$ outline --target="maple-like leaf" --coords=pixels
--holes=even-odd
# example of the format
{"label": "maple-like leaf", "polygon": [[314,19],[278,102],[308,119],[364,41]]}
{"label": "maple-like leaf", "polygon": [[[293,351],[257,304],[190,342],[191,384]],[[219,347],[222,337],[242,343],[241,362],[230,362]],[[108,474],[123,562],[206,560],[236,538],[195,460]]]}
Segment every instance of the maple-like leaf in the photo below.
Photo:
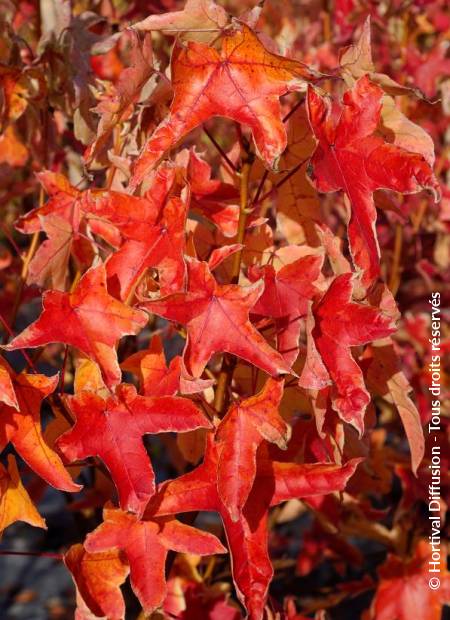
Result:
{"label": "maple-like leaf", "polygon": [[117,360],[115,345],[122,336],[136,333],[145,326],[147,319],[145,313],[128,307],[108,294],[106,287],[106,276],[104,264],[100,264],[86,271],[71,294],[55,291],[46,291],[43,295],[43,310],[39,318],[8,344],[5,348],[9,350],[38,347],[50,343],[64,343],[77,348],[99,364],[105,381],[109,387],[113,387],[119,383],[121,375]]}
{"label": "maple-like leaf", "polygon": [[153,267],[158,269],[161,296],[184,289],[186,270],[184,259],[186,214],[189,204],[189,192],[178,187],[177,179],[181,168],[171,165],[161,165],[150,178],[148,190],[143,197],[134,197],[114,191],[94,191],[88,192],[83,204],[90,217],[89,224],[91,228],[95,225],[94,232],[104,232],[97,230],[100,224],[108,223],[116,229],[122,238],[119,249],[110,256],[106,263],[108,289],[114,295],[123,300],[127,298],[147,268]]}
{"label": "maple-like leaf", "polygon": [[262,444],[258,451],[255,481],[251,492],[238,521],[233,521],[219,494],[217,478],[220,448],[210,435],[203,463],[191,472],[161,485],[158,493],[148,506],[148,514],[170,514],[193,511],[215,511],[221,514],[231,555],[233,577],[239,598],[248,611],[250,620],[261,620],[273,571],[268,552],[268,530],[267,517],[269,507],[294,498],[309,497],[326,494],[343,489],[359,463],[361,459],[354,459],[341,467],[333,463],[301,464],[278,462],[268,458],[266,445]]}
{"label": "maple-like leaf", "polygon": [[244,124],[251,128],[258,153],[269,166],[275,167],[278,159],[286,146],[286,132],[282,122],[279,97],[290,91],[302,89],[306,80],[314,80],[319,75],[301,62],[273,54],[266,49],[248,26],[242,24],[240,29],[223,33],[221,53],[217,52],[213,47],[190,41],[186,47],[176,43],[173,51],[171,64],[174,95],[169,115],[155,130],[135,164],[129,188],[134,189],[165,153],[190,131],[213,116],[223,116]]}
{"label": "maple-like leaf", "polygon": [[116,394],[105,399],[92,392],[81,392],[74,396],[67,397],[67,402],[76,419],[76,425],[58,439],[58,446],[70,461],[96,456],[100,457],[108,468],[117,488],[122,509],[141,514],[155,489],[153,469],[142,440],[143,435],[175,431],[181,432],[211,426],[205,416],[190,400],[179,397],[165,396],[151,398],[138,395],[133,385],[122,384],[116,388]]}
{"label": "maple-like leaf", "polygon": [[11,453],[7,456],[8,464],[7,470],[0,462],[0,539],[4,530],[10,525],[18,521],[23,521],[33,526],[46,529],[45,521],[40,515],[29,496],[21,481],[15,458]]}
{"label": "maple-like leaf", "polygon": [[71,185],[64,175],[47,171],[36,174],[38,179],[49,197],[48,201],[44,205],[34,209],[18,219],[15,226],[18,230],[26,234],[36,233],[41,230],[47,234],[47,238],[38,248],[30,262],[27,277],[27,283],[64,291],[68,276],[68,267],[69,259],[72,253],[78,258],[86,253],[86,246],[90,246],[90,242],[85,237],[86,214],[82,202],[83,193]]}
{"label": "maple-like leaf", "polygon": [[93,532],[87,536],[84,546],[88,552],[95,553],[110,550],[121,550],[126,556],[130,566],[131,585],[146,614],[151,614],[153,610],[161,605],[166,595],[165,566],[167,554],[170,549],[180,552],[207,555],[226,552],[226,550],[215,536],[184,524],[173,518],[159,517],[141,521],[131,514],[107,507],[104,511],[104,522]]}
{"label": "maple-like leaf", "polygon": [[42,230],[47,234],[47,238],[40,246],[37,253],[30,262],[27,278],[27,283],[31,284],[35,284],[43,288],[48,284],[49,288],[59,290],[64,290],[68,276],[68,265],[71,252],[74,235],[74,229],[69,221],[56,215],[51,215],[41,218]]}
{"label": "maple-like leaf", "polygon": [[44,205],[31,210],[23,216],[19,218],[16,224],[16,228],[22,232],[29,234],[39,231],[41,228],[40,216],[57,215],[66,219],[70,217],[73,212],[74,203],[80,196],[81,192],[70,184],[69,180],[62,174],[56,173],[49,171],[43,171],[36,175],[43,188],[49,197],[47,201]]}
{"label": "maple-like leaf", "polygon": [[348,198],[351,212],[348,227],[350,249],[355,265],[363,271],[363,283],[369,286],[380,274],[378,243],[375,230],[376,216],[373,193],[377,189],[389,189],[403,193],[413,193],[425,188],[432,190],[438,195],[438,185],[430,166],[423,156],[387,142],[376,132],[380,122],[383,93],[382,89],[365,76],[358,80],[353,88],[345,93],[342,104],[331,104],[311,87],[308,92],[307,102],[310,122],[318,143],[310,164],[310,176],[316,188],[322,192],[344,191]]}
{"label": "maple-like leaf", "polygon": [[287,362],[292,365],[298,356],[298,347],[301,325],[301,319],[306,316],[308,308],[308,302],[319,292],[314,283],[318,280],[323,262],[323,255],[309,255],[301,258],[276,270],[273,265],[255,266],[250,268],[248,272],[249,279],[253,282],[263,277],[265,285],[263,293],[252,310],[253,313],[273,318],[275,323],[277,347]]}
{"label": "maple-like leaf", "polygon": [[109,551],[97,553],[88,553],[80,543],[69,548],[64,557],[64,562],[71,573],[76,586],[78,595],[81,599],[78,603],[78,611],[82,612],[83,603],[95,617],[106,617],[111,620],[122,620],[125,616],[125,606],[120,587],[125,581],[129,573],[129,567],[122,553],[118,551]]}
{"label": "maple-like leaf", "polygon": [[277,445],[282,449],[286,449],[290,434],[290,428],[277,412],[283,393],[284,382],[269,378],[264,387],[258,394],[232,405],[226,415],[217,428],[216,439],[218,445],[219,457],[217,473],[218,492],[233,521],[237,521],[252,489],[256,473],[256,457],[257,449],[264,439]]}
{"label": "maple-like leaf", "polygon": [[[65,220],[64,228],[70,227],[72,237],[69,241],[75,249],[80,241],[87,242],[86,233],[87,225],[92,233],[98,234],[114,247],[120,246],[121,238],[120,234],[107,217],[111,214],[96,213],[96,200],[105,195],[105,190],[93,189],[82,191],[71,185],[68,179],[62,174],[46,170],[36,175],[43,188],[48,195],[48,200],[44,205],[33,209],[18,219],[16,223],[16,228],[26,234],[31,234],[41,230],[46,230],[46,222]],[[38,249],[30,264],[43,262],[40,257],[41,253],[50,254],[50,250],[44,250],[48,245],[58,247],[54,242],[45,246],[45,242]],[[134,205],[131,197],[128,201],[130,211]],[[110,192],[115,195],[126,197],[116,192]],[[50,261],[49,268],[57,261]],[[133,201],[139,203],[139,198]]]}
{"label": "maple-like leaf", "polygon": [[184,354],[187,371],[195,378],[200,377],[210,358],[215,352],[229,352],[248,361],[273,376],[290,372],[290,368],[279,353],[275,351],[249,321],[249,312],[262,293],[264,284],[260,281],[246,288],[236,285],[219,285],[212,275],[207,264],[194,259],[188,259],[188,292],[168,296],[159,300],[142,302],[140,307],[170,320],[186,325],[188,334]]}
{"label": "maple-like leaf", "polygon": [[13,407],[6,404],[0,404],[0,452],[11,442],[17,452],[32,470],[49,484],[61,490],[74,492],[80,490],[81,486],[73,482],[57,453],[48,445],[43,436],[41,426],[40,415],[41,401],[54,391],[58,382],[58,376],[48,377],[38,374],[30,374],[22,373],[17,375],[10,370],[14,389],[17,399],[18,408]]}
{"label": "maple-like leaf", "polygon": [[[368,620],[408,620],[413,617],[425,620],[441,620],[443,606],[450,603],[450,575],[447,570],[445,558],[445,546],[442,550],[438,575],[430,573],[431,549],[429,542],[425,540],[420,540],[416,547],[414,555],[411,559],[406,560],[389,553],[387,560],[378,570],[380,581],[371,607],[367,615]],[[431,577],[438,577],[440,581],[440,586],[433,590],[429,583]]]}
{"label": "maple-like leaf", "polygon": [[[365,387],[362,371],[352,356],[350,347],[361,345],[387,336],[395,330],[394,322],[391,316],[372,306],[360,304],[351,301],[353,288],[351,272],[335,278],[326,293],[313,307],[313,312],[315,323],[311,333],[315,347],[311,346],[309,353],[314,356],[317,351],[333,382],[332,397],[333,406],[343,420],[353,425],[362,436],[364,429],[364,412],[371,399]],[[306,388],[319,389],[324,386],[324,369],[322,364],[314,359],[307,362],[308,378],[314,381],[310,385],[304,376],[301,385]]]}

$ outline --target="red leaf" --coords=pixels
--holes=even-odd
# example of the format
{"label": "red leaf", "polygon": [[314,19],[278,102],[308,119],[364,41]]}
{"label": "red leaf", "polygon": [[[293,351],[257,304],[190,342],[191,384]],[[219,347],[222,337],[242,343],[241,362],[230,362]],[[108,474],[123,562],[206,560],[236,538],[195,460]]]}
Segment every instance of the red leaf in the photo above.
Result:
{"label": "red leaf", "polygon": [[162,341],[159,335],[154,335],[147,349],[139,351],[129,357],[120,365],[123,370],[137,374],[139,378],[141,392],[145,396],[173,396],[179,391],[181,370],[181,358],[177,356],[171,360],[169,367],[167,366],[163,349]]}
{"label": "red leaf", "polygon": [[136,333],[145,326],[147,321],[145,313],[130,308],[109,295],[106,288],[106,275],[103,263],[86,271],[72,293],[66,293],[55,291],[46,291],[43,296],[43,311],[39,318],[8,344],[5,348],[9,350],[38,347],[50,343],[60,342],[77,348],[99,364],[107,386],[113,387],[119,383],[121,375],[117,360],[115,345],[122,336]]}
{"label": "red leaf", "polygon": [[[387,336],[395,330],[392,317],[385,314],[377,308],[352,302],[352,273],[336,277],[322,299],[313,306],[315,325],[312,331],[315,345],[334,384],[332,394],[333,406],[343,420],[353,425],[362,436],[364,429],[364,412],[371,399],[365,387],[361,369],[351,355],[350,347],[364,344]],[[323,387],[323,367],[318,362],[315,356],[315,349],[311,346],[308,354],[314,358],[306,362],[309,374],[314,367],[315,371],[310,377],[321,378],[319,383],[306,384],[304,374],[302,378],[302,386],[315,389]]]}
{"label": "red leaf", "polygon": [[211,426],[203,414],[190,400],[178,397],[166,396],[151,398],[137,395],[136,390],[133,385],[123,384],[117,387],[115,396],[104,399],[92,392],[82,392],[75,396],[67,397],[67,401],[76,418],[76,425],[58,439],[58,445],[70,461],[96,456],[101,458],[110,471],[117,488],[122,509],[141,514],[155,489],[153,469],[142,440],[143,434],[176,431],[181,432]]}
{"label": "red leaf", "polygon": [[282,123],[279,97],[291,91],[300,89],[306,80],[316,79],[319,75],[300,62],[270,53],[248,27],[242,23],[241,29],[223,33],[222,48],[220,55],[213,47],[190,41],[185,47],[176,42],[171,61],[174,96],[169,115],[157,128],[145,146],[135,165],[129,189],[135,189],[167,150],[173,146],[190,131],[213,116],[223,116],[247,125],[251,128],[258,152],[269,166],[276,166],[277,161],[286,146],[286,132]]}
{"label": "red leaf", "polygon": [[149,505],[147,513],[168,514],[198,510],[219,512],[223,521],[232,559],[232,572],[239,598],[248,611],[250,620],[261,620],[273,571],[268,554],[267,514],[269,507],[289,499],[321,495],[343,489],[361,459],[354,459],[341,467],[335,464],[311,464],[305,465],[275,462],[267,459],[266,446],[262,445],[258,453],[256,478],[252,491],[237,522],[232,521],[228,510],[221,500],[218,487],[219,447],[209,437],[203,463],[190,473],[160,485],[158,494]]}
{"label": "red leaf", "polygon": [[184,524],[172,518],[154,518],[150,520],[139,521],[136,517],[116,509],[104,508],[104,522],[95,531],[88,535],[85,544],[86,550],[91,553],[117,549],[123,551],[130,565],[131,585],[147,615],[161,605],[166,595],[166,586],[164,570],[167,554],[169,549],[185,553],[193,553],[201,555],[208,555],[227,552],[215,536]]}
{"label": "red leaf", "polygon": [[237,521],[252,489],[256,473],[256,455],[258,447],[265,439],[285,449],[290,436],[290,428],[277,412],[283,393],[283,381],[269,379],[261,392],[232,406],[217,428],[216,439],[218,444],[219,458],[217,473],[218,493],[223,503],[228,510],[232,521]]}
{"label": "red leaf", "polygon": [[[387,560],[379,569],[380,583],[378,588],[368,616],[368,620],[390,620],[394,618],[398,620],[409,620],[413,618],[420,618],[424,620],[440,620],[442,616],[442,606],[450,602],[450,576],[446,568],[445,549],[442,548],[441,560],[438,574],[430,573],[431,549],[429,542],[424,540],[418,542],[414,557],[406,561],[390,553]],[[440,578],[440,588],[432,589],[429,584],[430,578],[434,576]]]}
{"label": "red leaf", "polygon": [[19,410],[19,405],[17,399],[14,388],[12,375],[11,370],[8,364],[0,357],[0,402],[4,403],[8,406]]}
{"label": "red leaf", "polygon": [[263,293],[252,310],[255,314],[274,318],[277,336],[278,349],[282,354],[287,363],[293,364],[298,356],[298,344],[301,326],[300,319],[307,315],[308,303],[319,291],[314,284],[319,277],[324,257],[320,255],[309,255],[301,258],[276,270],[271,264],[263,267],[251,267],[248,273],[249,279],[253,282],[263,277],[265,285]]}
{"label": "red leaf", "polygon": [[290,368],[279,353],[272,349],[258,331],[253,327],[248,318],[249,312],[262,293],[264,283],[260,282],[244,288],[237,285],[219,285],[212,275],[207,264],[191,258],[188,262],[188,292],[169,296],[160,300],[143,302],[140,307],[170,320],[186,325],[188,334],[184,355],[187,371],[195,378],[200,377],[211,356],[217,352],[228,352],[247,360],[273,376],[290,372]]}
{"label": "red leaf", "polygon": [[376,211],[372,193],[377,189],[384,188],[403,193],[413,193],[425,188],[433,190],[438,196],[438,185],[431,168],[423,156],[388,143],[376,133],[380,120],[383,91],[365,76],[357,81],[353,89],[346,92],[342,104],[331,105],[311,87],[308,92],[308,111],[310,122],[318,143],[311,161],[311,178],[319,191],[326,192],[344,191],[350,201],[351,213],[348,228],[350,247],[355,265],[364,271],[363,282],[368,285],[379,276],[379,249],[375,231]]}
{"label": "red leaf", "polygon": [[[127,298],[143,272],[150,267],[158,268],[161,295],[167,295],[184,289],[186,269],[183,254],[185,243],[185,227],[187,208],[187,203],[179,198],[174,197],[169,199],[163,209],[159,220],[148,232],[145,240],[129,239],[110,258],[106,264],[108,283],[111,292],[123,300]],[[142,231],[140,224],[136,231]]]}

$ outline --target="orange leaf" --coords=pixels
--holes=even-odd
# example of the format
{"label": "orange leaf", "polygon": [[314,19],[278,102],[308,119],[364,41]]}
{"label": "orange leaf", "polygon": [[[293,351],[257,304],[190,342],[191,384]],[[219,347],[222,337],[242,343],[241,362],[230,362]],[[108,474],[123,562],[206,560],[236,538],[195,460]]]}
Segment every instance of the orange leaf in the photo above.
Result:
{"label": "orange leaf", "polygon": [[20,477],[14,455],[8,454],[8,466],[7,471],[0,463],[0,539],[4,529],[17,521],[23,521],[33,526],[47,529],[45,521],[39,514],[22,483]]}

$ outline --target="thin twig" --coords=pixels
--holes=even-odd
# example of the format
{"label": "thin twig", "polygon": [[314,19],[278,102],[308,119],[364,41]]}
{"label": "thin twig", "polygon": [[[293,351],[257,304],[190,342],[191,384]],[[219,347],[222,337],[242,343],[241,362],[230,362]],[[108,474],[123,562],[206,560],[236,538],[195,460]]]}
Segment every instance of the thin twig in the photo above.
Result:
{"label": "thin twig", "polygon": [[[248,150],[244,152],[242,168],[240,176],[240,208],[238,230],[235,242],[242,245],[244,241],[248,211],[249,197],[249,178],[254,155]],[[232,378],[236,364],[236,357],[224,353],[215,393],[214,406],[219,416],[223,416],[228,404],[228,391]],[[234,253],[230,280],[232,284],[238,284],[242,258],[242,250]]]}
{"label": "thin twig", "polygon": [[22,253],[20,249],[9,231],[7,227],[4,223],[1,223],[0,226],[5,236],[13,248],[16,253],[23,262],[24,259]]}
{"label": "thin twig", "polygon": [[274,194],[276,190],[280,188],[285,183],[308,161],[309,157],[300,162],[293,168],[279,181],[272,187],[272,189],[267,192],[254,205],[259,204]]}
{"label": "thin twig", "polygon": [[[0,313],[0,321],[4,327],[6,336],[6,341],[10,337],[14,338],[14,333],[10,326],[4,317]],[[35,365],[33,361],[26,351],[22,349],[18,349],[24,358],[33,373],[37,373]]]}
{"label": "thin twig", "polygon": [[34,557],[38,557],[49,558],[58,560],[63,561],[65,555],[56,553],[48,552],[30,552],[32,551],[25,552],[9,550],[0,550],[0,555],[7,556],[15,556]]}
{"label": "thin twig", "polygon": [[203,125],[203,130],[220,154],[221,156],[231,169],[233,173],[239,172],[238,171],[238,170],[234,163],[230,160],[228,156],[206,127],[204,126]]}

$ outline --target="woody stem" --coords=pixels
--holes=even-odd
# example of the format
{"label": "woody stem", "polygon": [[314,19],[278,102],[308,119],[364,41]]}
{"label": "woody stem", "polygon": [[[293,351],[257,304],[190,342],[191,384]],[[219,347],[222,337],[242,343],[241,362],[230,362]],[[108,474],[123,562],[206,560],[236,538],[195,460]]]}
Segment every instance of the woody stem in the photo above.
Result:
{"label": "woody stem", "polygon": [[[240,209],[238,227],[235,243],[239,244],[243,244],[245,233],[249,202],[249,178],[254,156],[249,150],[245,150],[240,175]],[[228,393],[236,363],[236,357],[225,354],[223,354],[222,364],[217,383],[214,402],[214,407],[221,418],[226,411],[228,404]],[[238,284],[242,259],[242,250],[234,253],[230,280],[232,284]]]}

